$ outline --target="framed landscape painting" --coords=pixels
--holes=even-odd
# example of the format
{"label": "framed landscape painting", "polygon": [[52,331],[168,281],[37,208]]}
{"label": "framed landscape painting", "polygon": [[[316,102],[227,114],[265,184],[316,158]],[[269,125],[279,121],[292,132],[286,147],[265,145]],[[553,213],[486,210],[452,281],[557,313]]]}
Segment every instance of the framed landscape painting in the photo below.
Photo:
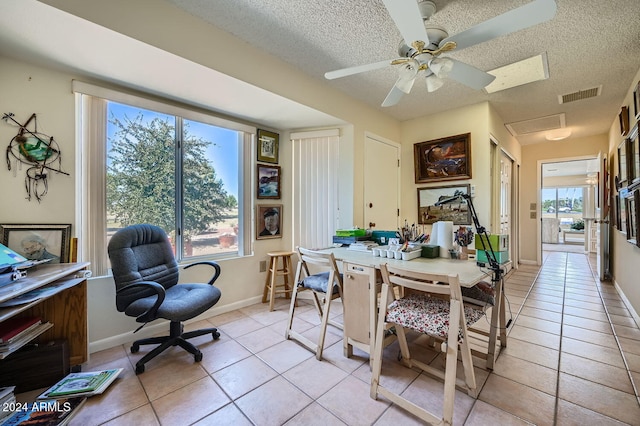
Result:
{"label": "framed landscape painting", "polygon": [[[454,224],[461,225],[471,224],[471,214],[466,200],[459,196],[463,194],[468,194],[470,189],[470,184],[456,185],[422,188],[418,188],[418,224],[432,224],[438,221],[452,221]],[[437,202],[442,202],[443,204],[436,206]]]}
{"label": "framed landscape painting", "polygon": [[470,133],[458,135],[414,144],[415,183],[422,183],[438,181],[467,179],[471,178],[471,146]]}
{"label": "framed landscape painting", "polygon": [[257,199],[281,199],[281,185],[280,166],[257,165]]}

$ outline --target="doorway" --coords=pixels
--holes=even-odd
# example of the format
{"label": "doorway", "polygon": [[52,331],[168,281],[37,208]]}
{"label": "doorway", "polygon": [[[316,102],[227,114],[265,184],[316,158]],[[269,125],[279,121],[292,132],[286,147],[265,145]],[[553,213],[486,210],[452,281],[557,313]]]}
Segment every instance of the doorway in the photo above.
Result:
{"label": "doorway", "polygon": [[598,255],[596,198],[598,193],[598,175],[599,163],[597,158],[565,159],[561,161],[549,161],[541,163],[541,172],[539,205],[541,253],[548,251],[555,251],[579,253]]}

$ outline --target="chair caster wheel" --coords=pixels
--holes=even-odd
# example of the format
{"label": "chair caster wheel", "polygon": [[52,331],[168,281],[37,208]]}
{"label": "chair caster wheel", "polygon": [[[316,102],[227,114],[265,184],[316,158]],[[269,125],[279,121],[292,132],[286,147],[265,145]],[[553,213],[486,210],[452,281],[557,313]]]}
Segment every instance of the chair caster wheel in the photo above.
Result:
{"label": "chair caster wheel", "polygon": [[130,349],[131,353],[135,353],[139,352],[140,346],[136,344],[132,345]]}
{"label": "chair caster wheel", "polygon": [[218,340],[220,337],[220,333],[217,331],[216,331],[212,333],[212,336],[214,340]]}
{"label": "chair caster wheel", "polygon": [[203,357],[203,356],[202,352],[198,351],[195,355],[194,353],[194,358],[195,362],[199,362],[202,361]]}
{"label": "chair caster wheel", "polygon": [[144,365],[140,365],[136,364],[136,366],[135,371],[136,375],[143,373],[145,370],[145,369]]}

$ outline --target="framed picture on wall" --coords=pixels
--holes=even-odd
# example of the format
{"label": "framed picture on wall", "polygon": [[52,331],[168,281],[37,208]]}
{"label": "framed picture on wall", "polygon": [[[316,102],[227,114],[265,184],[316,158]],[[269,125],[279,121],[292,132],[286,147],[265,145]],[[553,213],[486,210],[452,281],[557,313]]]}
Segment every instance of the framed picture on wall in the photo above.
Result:
{"label": "framed picture on wall", "polygon": [[628,182],[628,140],[624,139],[618,146],[617,150],[618,158],[618,184],[621,188],[627,186]]}
{"label": "framed picture on wall", "polygon": [[2,224],[0,226],[2,233],[2,244],[25,257],[29,260],[40,261],[45,261],[49,263],[66,263],[69,261],[71,224]]}
{"label": "framed picture on wall", "polygon": [[628,193],[628,188],[621,188],[617,197],[618,203],[618,210],[619,210],[618,214],[620,219],[619,224],[618,230],[622,233],[626,235],[627,233],[627,220],[626,197]]}
{"label": "framed picture on wall", "polygon": [[638,125],[637,123],[631,131],[628,139],[629,149],[629,155],[630,157],[628,162],[629,164],[629,182],[632,183],[640,182],[640,138],[638,129]]}
{"label": "framed picture on wall", "polygon": [[640,242],[638,236],[638,227],[640,224],[639,216],[640,198],[640,188],[637,188],[629,193],[626,199],[627,228],[627,241],[632,244],[640,246]]}
{"label": "framed picture on wall", "polygon": [[629,130],[629,110],[627,106],[623,106],[619,114],[619,118],[620,132],[621,136],[625,136],[628,134]]}
{"label": "framed picture on wall", "polygon": [[257,161],[262,162],[278,164],[279,136],[277,133],[271,132],[264,130],[258,129],[257,134],[258,143],[257,144]]}
{"label": "framed picture on wall", "polygon": [[[432,224],[438,221],[453,221],[454,224],[462,225],[471,224],[471,214],[466,200],[458,196],[464,194],[468,194],[470,190],[470,184],[456,185],[422,188],[418,188],[418,224]],[[435,204],[443,201],[447,202],[437,206]]]}
{"label": "framed picture on wall", "polygon": [[471,178],[471,144],[470,133],[458,135],[414,144],[414,153],[415,183],[421,183],[450,180],[458,180]]}
{"label": "framed picture on wall", "polygon": [[638,81],[638,82],[635,89],[633,93],[634,105],[634,111],[635,119],[636,121],[640,121],[640,81]]}
{"label": "framed picture on wall", "polygon": [[281,199],[281,177],[280,172],[281,170],[279,166],[272,166],[257,164],[257,199]]}
{"label": "framed picture on wall", "polygon": [[281,232],[282,226],[282,211],[283,205],[280,204],[276,205],[256,205],[256,240],[265,239],[282,238]]}

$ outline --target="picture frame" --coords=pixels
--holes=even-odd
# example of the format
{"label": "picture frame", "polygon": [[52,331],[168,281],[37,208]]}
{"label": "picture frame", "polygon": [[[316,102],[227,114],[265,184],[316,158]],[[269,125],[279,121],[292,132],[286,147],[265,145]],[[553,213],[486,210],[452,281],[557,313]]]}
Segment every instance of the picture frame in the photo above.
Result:
{"label": "picture frame", "polygon": [[47,263],[68,263],[70,251],[71,224],[0,224],[0,228],[2,239],[2,244],[6,246],[30,260],[43,260],[52,259]]}
{"label": "picture frame", "polygon": [[626,198],[626,212],[627,218],[626,222],[627,232],[627,242],[640,247],[640,238],[638,238],[638,233],[640,225],[640,188],[637,188],[630,192]]}
{"label": "picture frame", "polygon": [[257,134],[257,161],[268,163],[278,164],[279,150],[279,134],[265,130],[258,129]]}
{"label": "picture frame", "polygon": [[625,136],[628,134],[629,130],[629,108],[626,106],[622,106],[619,115],[620,134],[621,136]]}
{"label": "picture frame", "polygon": [[640,80],[639,80],[633,93],[634,107],[634,114],[636,122],[640,121]]}
{"label": "picture frame", "polygon": [[471,178],[471,140],[470,133],[457,135],[423,142],[414,144],[414,161],[415,183],[423,183],[439,181],[469,179]]}
{"label": "picture frame", "polygon": [[620,202],[619,195],[615,195],[614,198],[613,209],[612,207],[614,221],[614,225],[617,230],[621,230],[621,224],[620,211],[619,204]]}
{"label": "picture frame", "polygon": [[281,168],[278,166],[272,166],[257,164],[257,199],[281,199]]}
{"label": "picture frame", "polygon": [[269,239],[282,238],[282,216],[283,204],[265,204],[263,205],[256,205],[256,213],[255,217],[256,223],[255,230],[256,228],[256,240]]}
{"label": "picture frame", "polygon": [[419,188],[417,189],[418,201],[418,224],[432,224],[438,221],[453,221],[453,225],[469,225],[472,223],[471,212],[466,201],[467,200],[461,199],[435,207],[435,203],[439,201],[455,198],[458,194],[469,194],[470,190],[470,184],[464,184],[460,185],[454,185]]}
{"label": "picture frame", "polygon": [[618,184],[621,188],[627,186],[628,182],[628,140],[624,139],[618,146],[617,150],[618,158]]}
{"label": "picture frame", "polygon": [[618,194],[618,203],[619,211],[618,213],[620,220],[618,229],[622,234],[627,235],[628,230],[627,229],[627,217],[626,198],[628,194],[628,188],[621,188]]}
{"label": "picture frame", "polygon": [[639,133],[638,124],[636,123],[629,135],[628,141],[629,147],[629,158],[628,162],[629,166],[629,175],[628,180],[630,184],[634,184],[640,182],[640,137]]}

